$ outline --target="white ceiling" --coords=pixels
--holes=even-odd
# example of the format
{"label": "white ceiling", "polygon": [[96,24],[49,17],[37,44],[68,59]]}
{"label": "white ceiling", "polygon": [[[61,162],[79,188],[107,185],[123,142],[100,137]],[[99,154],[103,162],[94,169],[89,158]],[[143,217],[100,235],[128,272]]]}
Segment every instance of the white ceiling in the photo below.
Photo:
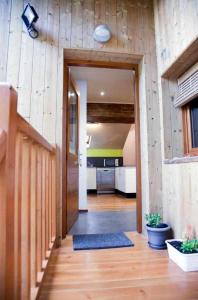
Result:
{"label": "white ceiling", "polygon": [[[127,70],[113,69],[101,68],[79,67],[71,67],[70,70],[72,79],[75,81],[78,80],[86,80],[88,87],[88,102],[113,103],[124,103],[129,104],[134,103],[133,88],[133,80],[134,76],[133,71]],[[87,135],[91,135],[91,144],[90,148],[101,149],[121,149],[123,148],[131,126],[131,124],[123,124],[101,123],[100,126],[90,125],[87,126]],[[99,95],[101,91],[105,92],[104,96]]]}
{"label": "white ceiling", "polygon": [[88,124],[87,127],[87,135],[91,135],[91,143],[90,148],[101,149],[121,149],[123,148],[131,126],[131,124],[119,124],[101,123],[100,126],[96,126],[96,124]]}
{"label": "white ceiling", "polygon": [[[71,77],[75,80],[87,80],[88,88],[88,102],[114,103],[130,103],[128,104],[134,103],[134,98],[133,91],[134,93],[133,84],[133,71],[129,70],[113,69],[102,68],[82,67],[70,67]],[[100,93],[102,91],[106,92],[104,96],[101,96]]]}

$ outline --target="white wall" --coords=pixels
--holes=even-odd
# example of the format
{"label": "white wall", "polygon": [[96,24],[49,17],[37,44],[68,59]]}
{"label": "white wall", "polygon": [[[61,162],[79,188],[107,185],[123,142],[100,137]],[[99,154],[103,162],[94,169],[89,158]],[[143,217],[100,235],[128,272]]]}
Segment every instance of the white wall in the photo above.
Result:
{"label": "white wall", "polygon": [[136,164],[135,146],[135,125],[133,124],[130,129],[126,140],[124,145],[123,152],[123,162],[124,166],[135,166]]}
{"label": "white wall", "polygon": [[79,152],[80,158],[79,156],[80,161],[79,172],[79,210],[83,210],[87,209],[87,158],[86,137],[87,133],[86,129],[87,119],[87,82],[83,80],[79,80],[77,81],[76,81],[78,92],[80,93],[79,114],[79,121],[80,119],[79,126]]}

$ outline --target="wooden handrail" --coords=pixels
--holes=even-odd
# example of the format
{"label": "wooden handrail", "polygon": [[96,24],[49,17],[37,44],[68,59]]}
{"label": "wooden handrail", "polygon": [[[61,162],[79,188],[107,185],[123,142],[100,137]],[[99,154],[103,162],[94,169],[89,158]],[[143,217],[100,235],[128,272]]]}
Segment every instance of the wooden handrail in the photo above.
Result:
{"label": "wooden handrail", "polygon": [[17,111],[17,94],[13,88],[9,85],[0,83],[0,252],[1,256],[0,263],[0,299],[32,300],[37,298],[44,273],[45,273],[51,252],[56,243],[57,238],[56,223],[56,212],[57,206],[56,201],[56,146],[52,145],[27,122]]}
{"label": "wooden handrail", "polygon": [[0,164],[2,160],[5,156],[6,152],[6,132],[0,128]]}
{"label": "wooden handrail", "polygon": [[18,130],[25,134],[26,135],[30,138],[35,142],[39,144],[39,145],[43,147],[47,150],[53,153],[55,153],[55,149],[52,145],[47,142],[47,140],[38,133],[23,117],[18,114],[17,115],[17,122]]}

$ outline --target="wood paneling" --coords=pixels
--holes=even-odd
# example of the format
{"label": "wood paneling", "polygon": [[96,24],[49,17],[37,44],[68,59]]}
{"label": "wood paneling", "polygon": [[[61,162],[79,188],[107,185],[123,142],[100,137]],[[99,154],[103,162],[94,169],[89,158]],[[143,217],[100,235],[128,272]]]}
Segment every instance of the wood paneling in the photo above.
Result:
{"label": "wood paneling", "polygon": [[[84,49],[77,49],[71,48],[73,49],[64,49],[64,56],[67,61],[68,64],[74,66],[79,66],[83,64],[85,66],[91,67],[92,65],[94,68],[97,61],[97,67],[106,68],[108,67],[107,62],[111,63],[112,60],[114,62],[114,66],[110,67],[113,69],[126,69],[133,70],[136,68],[136,64],[138,64],[141,60],[143,55],[141,54],[135,54],[128,52],[123,52],[115,51],[115,49],[110,49],[106,51],[102,49],[94,49],[96,50],[90,49],[90,50],[86,48]],[[111,55],[111,59],[109,59],[109,55]]]}
{"label": "wood paneling", "polygon": [[[162,165],[163,182],[163,212],[164,220],[170,223],[174,231],[176,236],[181,237],[186,225],[190,223],[195,227],[196,232],[198,232],[197,213],[198,197],[196,180],[198,167],[198,162],[178,163],[173,161],[182,162],[181,158],[184,154],[183,139],[182,112],[180,108],[175,108],[173,103],[177,87],[177,82],[175,79],[193,63],[197,57],[197,48],[198,8],[197,1],[192,1],[184,0],[178,1],[158,0],[154,1],[156,38],[157,50],[159,93],[160,97],[162,134],[161,139],[164,145],[163,149],[163,158],[181,157],[179,160],[171,160],[169,165],[166,164]],[[193,44],[192,52],[188,47]],[[169,78],[161,78],[162,75]]]}
{"label": "wood paneling", "polygon": [[0,76],[0,81],[6,81],[7,65],[7,56],[9,44],[9,39],[10,21],[11,5],[11,1],[2,0],[0,3],[0,28],[3,30],[0,30]]}
{"label": "wood paneling", "polygon": [[[187,65],[179,66],[179,64],[175,65],[175,62],[177,58],[181,59],[180,62],[182,63],[182,52],[185,51],[190,44],[193,44],[193,51],[189,53],[187,50],[183,55],[189,55],[189,63],[192,64],[197,54],[196,47],[197,49],[197,37],[198,17],[197,19],[198,10],[197,1],[195,0],[190,1],[186,0],[177,1],[175,0],[171,1],[167,0],[155,0],[154,2],[156,22],[156,27],[157,47],[159,60],[158,61],[159,66],[160,70],[160,75],[164,74],[175,78],[173,72],[172,66],[177,74],[175,75],[180,75],[183,70],[184,72]],[[170,66],[172,68],[169,70]]]}
{"label": "wood paneling", "polygon": [[170,67],[164,72],[162,76],[165,78],[172,79],[172,80],[177,79],[183,74],[198,61],[198,38],[196,38],[180,55],[180,56],[176,58],[176,59]]}
{"label": "wood paneling", "polygon": [[[0,41],[5,40],[4,55],[0,57],[0,64],[3,68],[3,79],[9,81],[19,92],[19,112],[50,142],[58,144],[57,162],[61,165],[62,133],[63,63],[64,47],[72,60],[80,59],[81,54],[79,50],[88,49],[87,58],[96,54],[95,50],[98,50],[96,60],[104,61],[104,57],[111,53],[111,60],[115,61],[120,53],[121,61],[123,61],[122,56],[125,52],[127,64],[127,55],[133,58],[134,65],[144,59],[144,71],[143,76],[146,101],[140,97],[140,120],[145,128],[144,142],[141,148],[141,156],[145,157],[145,161],[150,172],[143,172],[143,186],[148,186],[147,195],[143,201],[150,202],[150,206],[147,202],[146,207],[161,209],[161,155],[160,132],[160,120],[157,81],[154,22],[153,13],[153,3],[149,0],[111,0],[107,1],[101,0],[66,0],[45,0],[41,1],[31,0],[39,15],[39,19],[36,25],[39,30],[39,39],[31,40],[27,34],[25,28],[22,24],[21,14],[26,1],[22,0],[12,1],[1,1],[1,7],[6,10],[6,17],[10,16],[9,22],[3,22],[0,28]],[[112,41],[103,45],[93,42],[92,34],[94,27],[102,21],[108,24],[113,34]],[[61,210],[61,196],[60,201],[57,209]],[[141,109],[144,103],[146,110]],[[61,186],[58,192],[60,197],[61,191]],[[57,176],[62,176],[60,172]]]}
{"label": "wood paneling", "polygon": [[170,223],[174,231],[175,237],[181,237],[189,223],[192,225],[197,235],[198,233],[198,222],[197,218],[198,202],[198,190],[197,186],[198,168],[198,162],[187,162],[189,163],[165,164],[163,167],[164,185],[163,196],[164,210],[163,214],[166,221]]}
{"label": "wood paneling", "polygon": [[193,272],[185,273],[174,263],[167,258],[167,251],[162,250],[156,251],[148,247],[147,240],[143,237],[135,233],[127,233],[130,239],[134,242],[135,246],[130,248],[109,249],[103,250],[73,251],[73,246],[72,237],[68,237],[63,243],[62,248],[55,250],[48,269],[48,273],[45,279],[39,300],[50,299],[65,300],[105,299],[126,300],[137,299],[141,300],[146,299],[164,300],[183,299],[198,299],[197,282],[197,273]]}
{"label": "wood paneling", "polygon": [[177,82],[175,79],[174,81],[167,79],[161,78],[162,95],[162,99],[163,119],[163,130],[164,138],[164,158],[168,158],[170,159],[174,157],[179,157],[183,156],[184,152],[183,145],[183,135],[182,116],[181,109],[175,107],[174,102],[177,95]]}
{"label": "wood paneling", "polygon": [[87,106],[87,121],[90,122],[111,123],[125,123],[132,124],[135,122],[134,117],[134,105],[130,104],[119,104],[99,103],[88,103]]}

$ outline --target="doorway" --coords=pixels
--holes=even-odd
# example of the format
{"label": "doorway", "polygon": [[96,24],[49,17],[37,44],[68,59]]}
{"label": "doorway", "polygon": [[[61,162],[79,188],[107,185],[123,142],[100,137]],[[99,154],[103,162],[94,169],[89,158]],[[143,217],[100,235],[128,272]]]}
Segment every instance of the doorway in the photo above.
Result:
{"label": "doorway", "polygon": [[[68,90],[69,68],[73,66],[89,67],[94,68],[120,69],[133,71],[135,74],[134,86],[135,96],[134,107],[136,124],[135,128],[136,140],[135,145],[136,151],[136,155],[137,167],[136,165],[137,173],[136,195],[137,197],[137,231],[140,233],[142,230],[142,222],[141,199],[141,174],[140,169],[141,165],[140,156],[140,140],[139,135],[140,137],[139,120],[139,110],[138,87],[138,69],[136,64],[121,62],[111,62],[111,63],[103,61],[97,61],[77,60],[65,59],[64,64],[64,99],[68,98],[67,97]],[[63,238],[69,229],[66,225],[67,223],[66,219],[67,213],[67,203],[68,199],[65,199],[67,189],[66,180],[67,182],[66,161],[67,160],[63,159],[64,164],[63,165],[63,174],[65,175],[63,178],[63,230]],[[63,141],[66,141],[67,117],[66,113],[68,110],[68,103],[64,100],[64,112],[63,135]],[[63,158],[65,158],[67,154],[66,148],[63,147]]]}

